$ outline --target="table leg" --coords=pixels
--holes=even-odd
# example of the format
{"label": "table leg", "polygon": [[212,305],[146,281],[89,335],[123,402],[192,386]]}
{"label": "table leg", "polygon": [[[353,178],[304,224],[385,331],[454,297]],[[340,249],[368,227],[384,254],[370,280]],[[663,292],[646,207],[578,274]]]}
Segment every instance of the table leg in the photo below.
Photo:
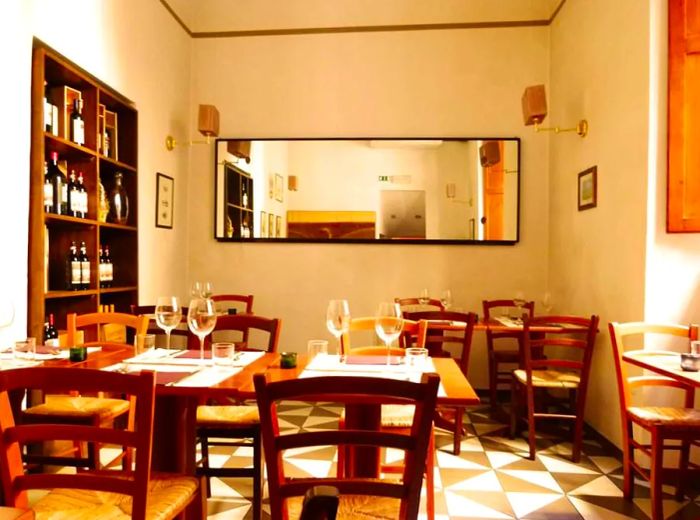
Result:
{"label": "table leg", "polygon": [[[380,453],[379,449],[371,447],[355,447],[347,462],[346,470],[351,476],[360,477],[375,478],[379,476],[380,458]],[[346,427],[349,429],[372,430],[379,430],[381,423],[381,406],[368,404],[348,404],[345,409],[346,419]]]}

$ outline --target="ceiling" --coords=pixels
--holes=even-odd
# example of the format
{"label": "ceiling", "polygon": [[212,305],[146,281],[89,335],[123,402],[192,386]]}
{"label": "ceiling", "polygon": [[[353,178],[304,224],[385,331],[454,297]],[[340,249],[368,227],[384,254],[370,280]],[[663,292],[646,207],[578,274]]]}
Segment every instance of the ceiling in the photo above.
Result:
{"label": "ceiling", "polygon": [[185,28],[195,36],[205,33],[226,33],[234,37],[238,33],[254,32],[265,33],[336,29],[395,29],[404,26],[429,25],[511,25],[548,23],[565,0],[320,0],[161,0],[181,22]]}

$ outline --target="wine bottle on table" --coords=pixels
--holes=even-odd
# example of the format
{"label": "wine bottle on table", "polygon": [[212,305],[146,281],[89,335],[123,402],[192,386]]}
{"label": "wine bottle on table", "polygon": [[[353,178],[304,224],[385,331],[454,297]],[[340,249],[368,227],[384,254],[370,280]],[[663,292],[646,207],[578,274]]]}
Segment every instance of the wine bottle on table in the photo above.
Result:
{"label": "wine bottle on table", "polygon": [[49,314],[49,320],[45,323],[44,334],[44,346],[59,347],[59,336],[58,331],[55,326],[53,314]]}
{"label": "wine bottle on table", "polygon": [[84,184],[84,179],[82,170],[78,175],[78,180],[77,184],[78,190],[80,194],[79,200],[80,200],[79,210],[80,214],[80,218],[87,218],[88,212],[88,194]]}
{"label": "wine bottle on table", "polygon": [[66,282],[67,289],[72,290],[81,290],[81,266],[77,251],[77,247],[75,241],[72,241],[68,253],[66,263],[67,267],[66,272],[67,273]]}
{"label": "wine bottle on table", "polygon": [[90,263],[85,242],[83,240],[81,243],[79,256],[80,266],[80,273],[81,287],[84,291],[90,288]]}
{"label": "wine bottle on table", "polygon": [[112,287],[113,282],[114,266],[110,254],[110,250],[109,245],[105,245],[104,251],[105,287]]}
{"label": "wine bottle on table", "polygon": [[82,117],[83,99],[78,98],[73,101],[73,109],[71,115],[71,140],[77,144],[81,145],[85,145],[85,139],[84,122]]}
{"label": "wine bottle on table", "polygon": [[51,160],[48,165],[48,169],[47,176],[49,177],[53,190],[52,196],[53,196],[52,212],[61,215],[66,215],[68,211],[68,190],[67,181],[65,176],[58,166],[58,153],[54,151],[51,154]]}

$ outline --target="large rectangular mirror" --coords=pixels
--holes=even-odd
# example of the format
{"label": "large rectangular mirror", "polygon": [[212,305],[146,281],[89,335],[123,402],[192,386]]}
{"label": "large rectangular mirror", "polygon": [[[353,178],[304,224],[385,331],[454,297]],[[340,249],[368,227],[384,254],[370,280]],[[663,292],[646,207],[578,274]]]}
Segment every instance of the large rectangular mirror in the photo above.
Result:
{"label": "large rectangular mirror", "polygon": [[266,241],[424,243],[462,243],[513,244],[519,240],[519,139],[432,138],[428,139],[401,139],[368,138],[364,139],[216,139],[216,199],[215,238],[224,241]]}

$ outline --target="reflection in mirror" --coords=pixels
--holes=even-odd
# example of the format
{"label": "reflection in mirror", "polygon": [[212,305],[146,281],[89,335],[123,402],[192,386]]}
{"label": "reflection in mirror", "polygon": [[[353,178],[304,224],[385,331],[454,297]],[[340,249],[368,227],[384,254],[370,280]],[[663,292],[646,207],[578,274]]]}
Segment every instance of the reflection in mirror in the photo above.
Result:
{"label": "reflection in mirror", "polygon": [[216,140],[216,211],[215,238],[223,240],[285,239],[299,241],[375,241],[409,243],[443,241],[458,242],[515,243],[519,237],[519,139],[458,139],[370,139]]}

